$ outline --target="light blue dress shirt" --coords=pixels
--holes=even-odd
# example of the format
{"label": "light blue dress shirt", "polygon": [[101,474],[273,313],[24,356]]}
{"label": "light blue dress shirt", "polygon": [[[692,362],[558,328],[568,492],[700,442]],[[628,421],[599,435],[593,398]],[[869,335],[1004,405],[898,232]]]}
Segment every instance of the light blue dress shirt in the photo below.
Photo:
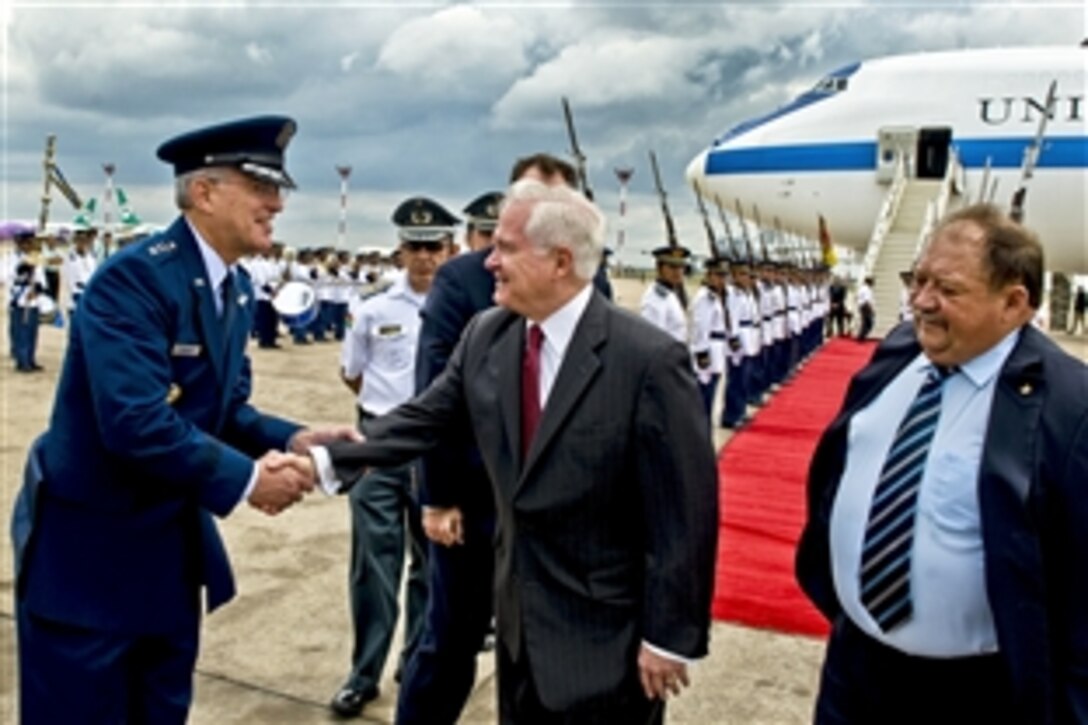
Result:
{"label": "light blue dress shirt", "polygon": [[834,581],[839,600],[854,623],[873,638],[908,654],[940,658],[969,656],[997,651],[997,639],[985,585],[985,569],[978,490],[979,469],[997,379],[1020,334],[1017,329],[984,353],[966,363],[944,383],[940,418],[926,463],[919,493],[912,555],[911,588],[914,611],[911,619],[888,632],[881,631],[859,598],[859,571],[863,542],[873,493],[899,424],[933,366],[922,353],[903,370],[868,407],[858,412],[850,422],[846,463],[831,515],[831,550]]}

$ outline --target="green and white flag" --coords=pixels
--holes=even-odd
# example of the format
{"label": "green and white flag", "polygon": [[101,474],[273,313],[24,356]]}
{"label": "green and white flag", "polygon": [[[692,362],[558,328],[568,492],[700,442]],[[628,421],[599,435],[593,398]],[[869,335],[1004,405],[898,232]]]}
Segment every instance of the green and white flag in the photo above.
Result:
{"label": "green and white flag", "polygon": [[73,224],[78,227],[85,228],[90,228],[94,226],[94,218],[96,211],[96,199],[92,196],[85,203],[73,220]]}
{"label": "green and white flag", "polygon": [[120,212],[120,223],[127,226],[135,226],[141,223],[140,218],[129,208],[127,196],[121,187],[117,187],[116,192],[117,201]]}

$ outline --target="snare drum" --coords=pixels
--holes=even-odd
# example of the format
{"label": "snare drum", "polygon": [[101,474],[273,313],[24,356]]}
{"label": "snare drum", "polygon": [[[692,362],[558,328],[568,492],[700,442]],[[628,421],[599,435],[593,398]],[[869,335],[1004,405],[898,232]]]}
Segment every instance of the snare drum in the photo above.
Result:
{"label": "snare drum", "polygon": [[56,318],[59,314],[59,310],[55,300],[47,294],[41,293],[36,298],[36,305],[38,310],[40,323],[55,324]]}
{"label": "snare drum", "polygon": [[290,328],[294,329],[305,328],[317,318],[318,310],[316,294],[311,286],[303,282],[297,281],[289,281],[282,286],[273,299],[272,304],[283,322]]}

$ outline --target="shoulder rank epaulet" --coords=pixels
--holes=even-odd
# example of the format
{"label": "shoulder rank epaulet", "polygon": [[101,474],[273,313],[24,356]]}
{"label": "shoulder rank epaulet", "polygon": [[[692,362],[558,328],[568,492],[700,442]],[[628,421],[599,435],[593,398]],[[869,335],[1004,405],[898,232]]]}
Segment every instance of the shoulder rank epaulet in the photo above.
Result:
{"label": "shoulder rank epaulet", "polygon": [[168,239],[164,239],[149,246],[148,253],[152,256],[157,256],[163,254],[171,253],[175,251],[177,247],[176,243],[172,240]]}
{"label": "shoulder rank epaulet", "polygon": [[663,299],[668,297],[671,291],[669,288],[659,282],[655,282],[653,289],[656,294]]}

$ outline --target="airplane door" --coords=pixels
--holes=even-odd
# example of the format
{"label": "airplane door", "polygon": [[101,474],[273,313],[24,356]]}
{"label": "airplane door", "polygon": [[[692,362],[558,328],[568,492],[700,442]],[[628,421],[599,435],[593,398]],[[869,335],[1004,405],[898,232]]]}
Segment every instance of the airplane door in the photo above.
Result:
{"label": "airplane door", "polygon": [[952,129],[945,127],[919,129],[917,144],[917,178],[930,179],[940,179],[944,178],[949,160],[949,154],[952,135]]}
{"label": "airplane door", "polygon": [[888,184],[894,180],[896,165],[901,157],[906,163],[906,173],[908,177],[913,175],[912,166],[912,160],[918,141],[918,131],[915,127],[901,126],[889,126],[878,129],[878,135],[876,169],[876,178],[879,183]]}

